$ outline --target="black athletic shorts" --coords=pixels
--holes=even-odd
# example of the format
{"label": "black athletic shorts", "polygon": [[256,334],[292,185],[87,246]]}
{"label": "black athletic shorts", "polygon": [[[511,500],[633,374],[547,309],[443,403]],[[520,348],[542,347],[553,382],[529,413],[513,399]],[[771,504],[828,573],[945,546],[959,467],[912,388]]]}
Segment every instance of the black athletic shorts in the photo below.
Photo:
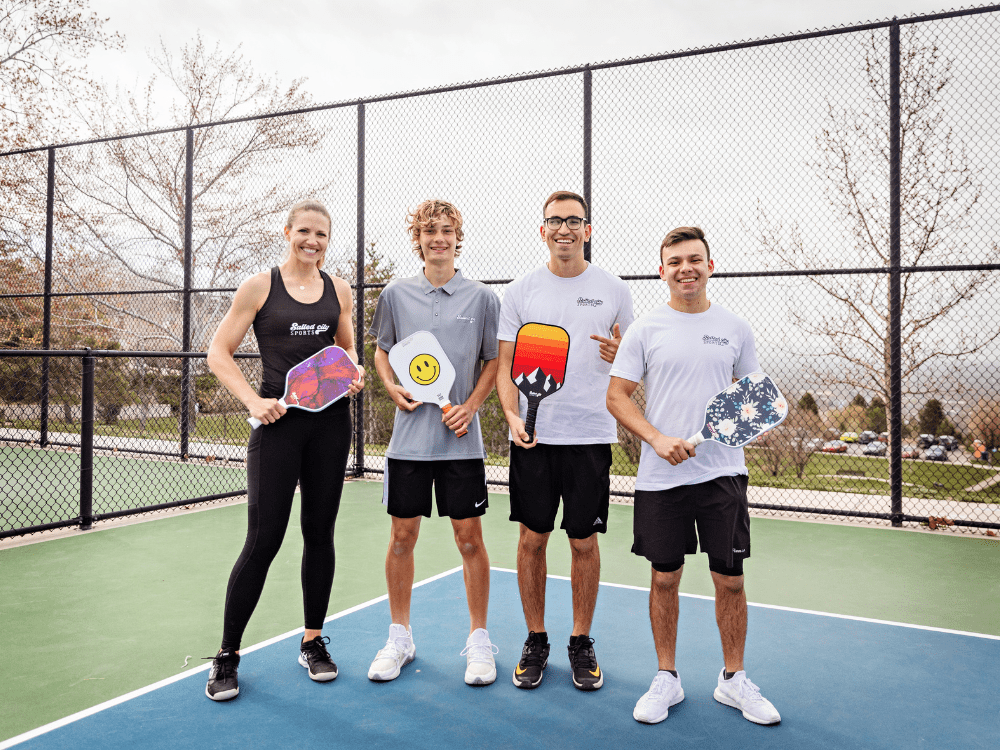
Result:
{"label": "black athletic shorts", "polygon": [[595,532],[606,533],[610,491],[611,448],[609,444],[565,445],[539,444],[529,449],[518,447],[512,441],[510,455],[510,520],[522,523],[534,533],[547,533],[553,530],[561,496],[563,503],[563,518],[560,526],[569,538],[586,539]]}
{"label": "black athletic shorts", "polygon": [[655,564],[681,559],[687,554],[695,554],[699,548],[713,558],[723,561],[729,569],[736,567],[733,563],[750,557],[750,523],[747,495],[748,477],[743,475],[721,477],[702,483],[657,491],[635,490],[633,522],[634,542],[631,551]]}
{"label": "black athletic shorts", "polygon": [[387,458],[383,487],[383,501],[390,515],[399,518],[430,517],[432,510],[432,484],[439,516],[446,516],[456,520],[483,516],[488,506],[488,500],[484,461],[480,459],[421,461]]}

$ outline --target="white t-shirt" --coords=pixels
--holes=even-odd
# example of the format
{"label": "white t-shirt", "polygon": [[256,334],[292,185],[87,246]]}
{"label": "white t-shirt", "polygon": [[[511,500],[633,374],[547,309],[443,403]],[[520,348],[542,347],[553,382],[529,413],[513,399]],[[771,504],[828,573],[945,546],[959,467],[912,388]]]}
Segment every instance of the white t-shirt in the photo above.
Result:
{"label": "white t-shirt", "polygon": [[[645,379],[646,419],[665,436],[687,439],[704,427],[705,407],[709,400],[736,380],[759,370],[752,331],[748,323],[719,305],[713,303],[707,311],[695,314],[679,312],[664,304],[635,323],[623,338],[610,374],[637,383]],[[697,447],[695,456],[673,467],[643,441],[636,490],[662,490],[677,486],[705,482],[718,477],[748,473],[742,448],[732,448],[708,440]]]}
{"label": "white t-shirt", "polygon": [[[600,358],[599,342],[589,338],[593,334],[609,337],[616,322],[624,334],[633,321],[633,310],[630,290],[623,280],[589,263],[586,270],[578,276],[570,278],[559,277],[543,266],[526,274],[509,285],[502,300],[498,336],[500,340],[514,342],[521,325],[532,322],[561,326],[571,337],[563,387],[539,403],[536,421],[536,433],[540,443],[555,445],[605,444],[617,442],[616,420],[606,409],[606,394],[610,379],[610,365]],[[522,419],[526,417],[527,399],[519,393],[519,408]]]}

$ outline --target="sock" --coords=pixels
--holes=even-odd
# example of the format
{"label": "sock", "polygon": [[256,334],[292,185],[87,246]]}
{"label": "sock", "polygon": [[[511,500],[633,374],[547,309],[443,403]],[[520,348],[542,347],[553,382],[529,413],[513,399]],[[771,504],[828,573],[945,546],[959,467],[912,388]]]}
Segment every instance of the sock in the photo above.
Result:
{"label": "sock", "polygon": [[660,672],[663,672],[668,673],[675,677],[675,678],[679,678],[678,672],[675,670],[665,670],[661,669]]}
{"label": "sock", "polygon": [[537,640],[539,640],[543,643],[548,643],[547,631],[543,631],[539,632],[532,631]]}
{"label": "sock", "polygon": [[726,672],[724,668],[724,679],[726,680],[730,680],[737,673],[735,672],[731,672],[727,671]]}

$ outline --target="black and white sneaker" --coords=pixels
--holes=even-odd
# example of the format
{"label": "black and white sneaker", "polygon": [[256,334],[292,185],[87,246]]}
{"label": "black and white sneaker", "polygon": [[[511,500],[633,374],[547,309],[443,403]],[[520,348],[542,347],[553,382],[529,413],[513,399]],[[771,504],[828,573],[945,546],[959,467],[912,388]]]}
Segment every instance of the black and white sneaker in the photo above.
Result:
{"label": "black and white sneaker", "polygon": [[239,692],[237,674],[240,661],[240,655],[234,651],[222,651],[214,657],[205,657],[213,660],[205,692],[207,697],[215,701],[226,701],[235,698]]}
{"label": "black and white sneaker", "polygon": [[585,634],[577,636],[571,636],[568,649],[574,685],[581,690],[597,690],[603,685],[603,674],[597,662],[593,646],[594,640]]}
{"label": "black and white sneaker", "polygon": [[515,668],[513,676],[513,682],[518,688],[527,689],[532,689],[538,686],[542,680],[544,671],[546,667],[550,649],[546,633],[537,633],[531,630],[524,644],[521,657]]}
{"label": "black and white sneaker", "polygon": [[298,663],[308,669],[311,680],[324,682],[334,680],[338,675],[338,670],[325,646],[330,642],[329,637],[319,636],[309,641],[301,643]]}

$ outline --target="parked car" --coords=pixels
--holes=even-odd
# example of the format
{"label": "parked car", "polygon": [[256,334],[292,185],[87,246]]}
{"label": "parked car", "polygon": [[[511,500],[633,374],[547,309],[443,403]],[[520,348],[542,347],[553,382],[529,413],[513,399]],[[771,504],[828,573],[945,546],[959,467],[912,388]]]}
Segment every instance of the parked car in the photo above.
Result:
{"label": "parked car", "polygon": [[839,440],[848,443],[858,442],[858,433],[852,432],[845,432],[839,436]]}
{"label": "parked car", "polygon": [[942,435],[937,437],[938,444],[945,448],[948,451],[953,451],[959,448],[958,440],[954,436],[948,435]]}
{"label": "parked car", "polygon": [[889,438],[889,433],[887,432],[881,432],[878,436],[877,440],[883,443],[887,443]]}
{"label": "parked car", "polygon": [[924,456],[927,460],[942,461],[946,461],[948,458],[947,450],[941,445],[932,445],[925,452]]}
{"label": "parked car", "polygon": [[920,434],[917,440],[917,448],[924,448],[929,447],[936,444],[937,440],[935,436],[928,434]]}
{"label": "parked car", "polygon": [[820,450],[826,453],[847,453],[848,446],[846,442],[839,440],[833,440],[824,444]]}
{"label": "parked car", "polygon": [[823,445],[825,441],[821,438],[815,438],[808,441],[805,446],[807,450],[813,452],[821,450]]}
{"label": "parked car", "polygon": [[886,456],[887,447],[886,444],[876,441],[867,443],[862,451],[863,455]]}
{"label": "parked car", "polygon": [[901,458],[908,459],[917,459],[921,457],[921,450],[914,448],[910,449],[905,449],[901,454]]}
{"label": "parked car", "polygon": [[876,433],[872,431],[863,431],[858,435],[857,442],[861,443],[866,445],[878,439],[878,437]]}

